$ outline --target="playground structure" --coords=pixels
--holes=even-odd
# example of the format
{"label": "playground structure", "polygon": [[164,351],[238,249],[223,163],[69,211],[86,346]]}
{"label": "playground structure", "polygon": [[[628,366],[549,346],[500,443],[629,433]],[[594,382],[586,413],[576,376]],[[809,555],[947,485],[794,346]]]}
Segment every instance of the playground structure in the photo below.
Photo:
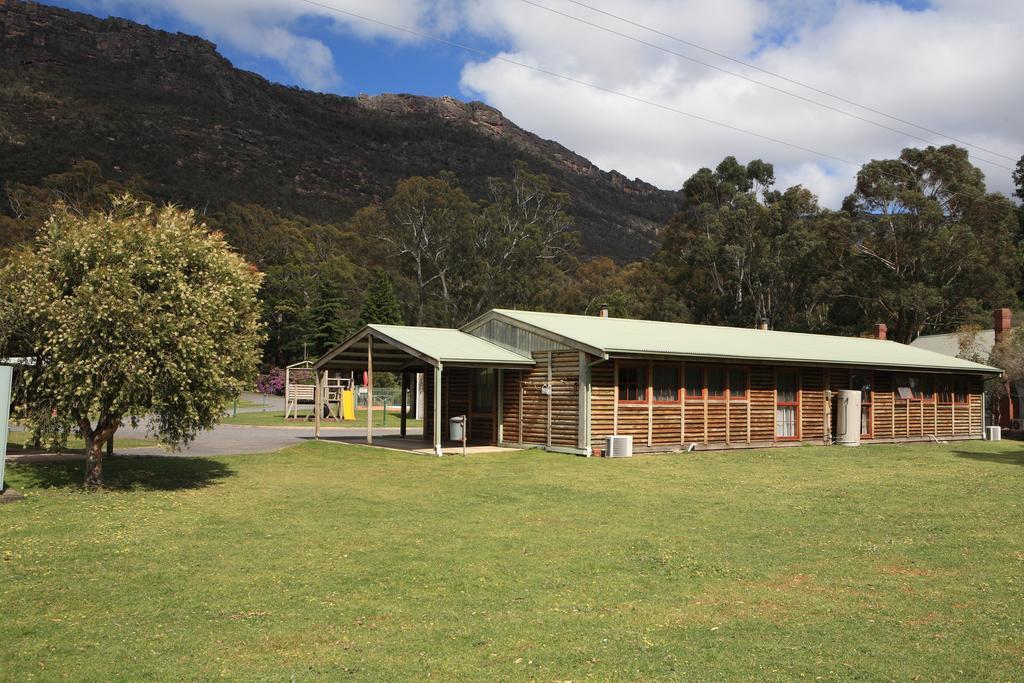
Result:
{"label": "playground structure", "polygon": [[306,419],[313,419],[317,404],[317,393],[318,383],[323,389],[323,419],[339,421],[355,419],[355,408],[354,381],[352,376],[331,375],[326,370],[319,379],[311,361],[306,360],[287,366],[285,381],[285,419],[300,418],[299,408],[307,406],[313,409],[313,413],[300,416]]}

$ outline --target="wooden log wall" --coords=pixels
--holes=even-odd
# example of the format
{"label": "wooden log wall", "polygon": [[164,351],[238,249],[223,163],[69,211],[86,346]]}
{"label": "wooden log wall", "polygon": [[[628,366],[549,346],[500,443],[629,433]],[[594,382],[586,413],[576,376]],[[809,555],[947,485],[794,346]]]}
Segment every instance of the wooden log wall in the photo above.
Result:
{"label": "wooden log wall", "polygon": [[[884,371],[867,371],[872,381],[870,420],[870,435],[861,436],[864,441],[913,440],[929,440],[932,435],[937,438],[952,437],[960,438],[982,436],[982,381],[972,376],[967,379],[967,402],[963,404],[943,402],[937,394],[933,399],[907,400],[900,398],[894,381],[897,374],[909,374]],[[863,371],[836,369],[831,371],[831,387],[834,391],[850,387],[852,375]],[[936,381],[949,375],[935,375]]]}
{"label": "wooden log wall", "polygon": [[825,389],[824,380],[825,370],[821,368],[802,368],[800,374],[800,408],[799,415],[801,440],[807,442],[822,443],[826,436],[825,423],[825,415],[830,412],[825,405]]}
{"label": "wooden log wall", "polygon": [[[615,360],[592,366],[591,417],[591,443],[599,448],[611,434],[632,435],[636,447],[672,450],[690,443],[728,447],[771,444],[775,439],[775,366],[750,365],[746,399],[728,401],[701,396],[673,404],[652,403],[629,404],[618,401]],[[575,351],[535,351],[536,366],[529,370],[505,370],[502,391],[504,441],[529,445],[579,447],[579,354]],[[917,440],[982,436],[982,384],[979,378],[969,377],[966,404],[945,403],[938,400],[903,400],[898,395],[893,373],[886,371],[869,372],[872,379],[871,432],[864,441]],[[800,382],[799,439],[805,443],[823,443],[833,431],[827,427],[826,388],[836,391],[849,387],[854,371],[842,368],[801,368],[798,374]],[[473,369],[451,368],[443,372],[442,401],[443,434],[447,435],[449,416],[470,413]],[[432,439],[433,401],[432,372],[425,372],[424,439]],[[478,439],[492,439],[497,427],[488,416],[471,417],[469,436]],[[542,393],[544,384],[552,387],[551,396]]]}
{"label": "wooden log wall", "polygon": [[603,443],[605,438],[615,434],[616,393],[613,374],[614,370],[613,363],[606,362],[591,367],[591,438],[594,445],[600,447]]}
{"label": "wooden log wall", "polygon": [[[537,351],[532,354],[537,365],[526,371],[506,371],[503,388],[503,427],[505,442],[529,445],[556,446],[574,448],[578,447],[579,384],[579,352],[574,351]],[[544,386],[551,386],[551,395],[543,393]]]}
{"label": "wooden log wall", "polygon": [[521,402],[522,404],[521,386],[526,373],[520,370],[506,370],[503,374],[503,382],[501,387],[503,416],[502,417],[503,432],[502,436],[505,443],[522,443]]}
{"label": "wooden log wall", "polygon": [[750,368],[751,400],[751,442],[773,442],[775,435],[775,370],[773,366],[755,365]]}
{"label": "wooden log wall", "polygon": [[579,352],[574,350],[563,352],[548,352],[551,359],[551,373],[552,395],[549,402],[551,427],[549,445],[569,447],[578,447],[579,397]]}
{"label": "wooden log wall", "polygon": [[[613,360],[592,366],[591,437],[593,446],[602,447],[605,437],[613,434],[634,436],[634,447],[656,449],[674,449],[693,443],[710,446],[735,447],[775,443],[775,397],[776,367],[767,365],[750,365],[746,400],[735,401],[692,396],[678,404],[650,404],[622,403],[617,400],[617,371]],[[864,440],[928,440],[931,436],[963,438],[981,436],[982,414],[981,380],[974,378],[969,379],[968,405],[943,404],[938,401],[906,401],[899,398],[893,383],[893,373],[882,371],[869,372],[873,379],[871,414],[872,435]],[[831,409],[827,405],[826,390],[838,391],[850,387],[852,370],[841,368],[806,368],[798,368],[799,388],[799,435],[802,443],[825,443],[833,433]],[[702,367],[711,367],[715,364],[697,363]]]}

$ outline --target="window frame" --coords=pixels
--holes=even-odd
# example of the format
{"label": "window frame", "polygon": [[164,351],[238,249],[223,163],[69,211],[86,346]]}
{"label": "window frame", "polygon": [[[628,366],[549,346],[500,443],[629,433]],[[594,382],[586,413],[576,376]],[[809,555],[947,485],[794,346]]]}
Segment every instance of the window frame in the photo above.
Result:
{"label": "window frame", "polygon": [[[951,377],[952,389],[952,406],[970,407],[971,393],[970,380],[967,376],[954,375]],[[958,385],[963,389],[962,394],[958,390]],[[962,395],[962,401],[960,401],[958,395]]]}
{"label": "window frame", "polygon": [[[682,387],[681,387],[683,398],[686,402],[692,403],[703,402],[706,394],[706,368],[700,364],[694,363],[684,363],[682,379],[683,377]],[[700,382],[701,390],[699,394],[691,395],[688,389],[687,374],[688,370],[696,370],[700,377]]]}
{"label": "window frame", "polygon": [[[709,402],[724,402],[728,400],[728,366],[711,365],[703,367],[704,373],[704,392]],[[722,391],[721,395],[713,396],[710,391],[710,386],[709,378],[711,370],[716,370],[722,373]]]}
{"label": "window frame", "polygon": [[[892,378],[894,399],[909,402],[916,402],[924,404],[933,404],[937,402],[936,381],[936,376],[929,373],[893,373]],[[900,397],[899,389],[903,385],[911,391],[911,398]],[[930,385],[931,392],[925,395],[925,384],[926,380]],[[901,379],[906,381],[901,385]],[[914,385],[916,383],[916,391]]]}
{"label": "window frame", "polygon": [[[726,375],[727,379],[726,388],[727,397],[729,402],[740,402],[744,403],[750,401],[750,370],[749,366],[728,366]],[[742,396],[737,398],[732,395],[732,381],[731,373],[735,371],[743,372],[743,380],[744,392]]]}
{"label": "window frame", "polygon": [[[649,381],[652,403],[655,405],[677,405],[681,403],[684,391],[683,382],[683,376],[681,364],[676,363],[654,362],[651,366],[651,377]],[[656,371],[660,368],[664,369],[666,368],[674,370],[676,377],[676,397],[672,400],[661,400],[657,399],[655,377]]]}
{"label": "window frame", "polygon": [[[483,369],[478,369],[473,373],[472,382],[472,392],[470,404],[470,414],[482,415],[495,413],[497,405],[497,371],[488,367]],[[479,391],[484,383],[483,377],[490,377],[490,381],[485,384],[489,384],[490,392],[487,391],[489,406],[485,407],[481,407],[478,402],[479,398],[486,393]]]}
{"label": "window frame", "polygon": [[[648,377],[648,363],[636,361],[618,361],[618,367],[616,387],[616,395],[618,403],[626,405],[647,405],[651,378]],[[625,399],[622,395],[622,373],[623,369],[635,369],[641,372],[641,382],[637,384],[640,395],[638,399]]]}
{"label": "window frame", "polygon": [[863,438],[873,438],[873,396],[876,390],[875,378],[875,374],[874,370],[858,370],[850,370],[850,388],[855,390],[855,379],[858,375],[862,375],[866,380],[869,387],[867,401],[865,401],[863,387],[860,386],[862,411],[861,421],[863,426],[864,421],[863,416],[863,411],[866,406],[867,410],[867,425],[868,429],[866,432],[862,430],[860,436]]}
{"label": "window frame", "polygon": [[938,405],[953,405],[955,401],[955,381],[953,375],[940,375],[937,379],[936,401]]}
{"label": "window frame", "polygon": [[[802,403],[802,378],[800,370],[796,368],[785,368],[775,367],[774,379],[773,398],[774,402],[773,423],[774,440],[779,441],[800,441],[802,437],[801,421]],[[794,436],[778,436],[778,411],[779,407],[794,407]],[[784,373],[792,374],[795,381],[795,401],[791,401],[779,402],[779,376]]]}
{"label": "window frame", "polygon": [[[935,404],[937,399],[936,390],[936,375],[925,373],[919,376],[919,380],[921,396],[918,400],[922,403],[929,404]],[[930,395],[925,395],[925,389],[926,381],[930,386]]]}

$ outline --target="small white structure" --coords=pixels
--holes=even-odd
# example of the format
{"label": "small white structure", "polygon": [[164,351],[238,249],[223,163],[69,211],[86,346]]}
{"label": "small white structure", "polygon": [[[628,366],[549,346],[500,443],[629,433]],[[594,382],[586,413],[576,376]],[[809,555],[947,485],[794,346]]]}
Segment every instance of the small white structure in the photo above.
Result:
{"label": "small white structure", "polygon": [[853,390],[845,389],[838,392],[836,400],[836,426],[835,441],[838,445],[854,447],[861,445],[861,431],[862,395],[860,390]]}
{"label": "small white structure", "polygon": [[633,437],[630,435],[616,435],[606,437],[605,455],[609,458],[632,457],[633,453]]}

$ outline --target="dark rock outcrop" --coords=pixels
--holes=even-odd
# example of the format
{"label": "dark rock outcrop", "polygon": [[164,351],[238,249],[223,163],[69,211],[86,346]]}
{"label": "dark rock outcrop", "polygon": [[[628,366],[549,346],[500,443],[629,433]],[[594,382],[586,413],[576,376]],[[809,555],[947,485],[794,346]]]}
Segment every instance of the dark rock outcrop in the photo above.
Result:
{"label": "dark rock outcrop", "polygon": [[35,182],[84,158],[99,162],[106,173],[143,177],[153,197],[212,209],[232,201],[261,204],[281,213],[334,222],[343,220],[369,202],[387,196],[399,179],[451,170],[471,195],[483,195],[487,177],[508,175],[516,158],[551,176],[556,188],[570,193],[585,252],[627,261],[652,251],[657,228],[675,211],[679,195],[598,167],[567,148],[522,129],[484,103],[398,94],[346,97],[316,93],[271,83],[255,74],[235,69],[208,40],[157,30],[124,19],[106,19],[21,0],[0,0],[0,181]]}

